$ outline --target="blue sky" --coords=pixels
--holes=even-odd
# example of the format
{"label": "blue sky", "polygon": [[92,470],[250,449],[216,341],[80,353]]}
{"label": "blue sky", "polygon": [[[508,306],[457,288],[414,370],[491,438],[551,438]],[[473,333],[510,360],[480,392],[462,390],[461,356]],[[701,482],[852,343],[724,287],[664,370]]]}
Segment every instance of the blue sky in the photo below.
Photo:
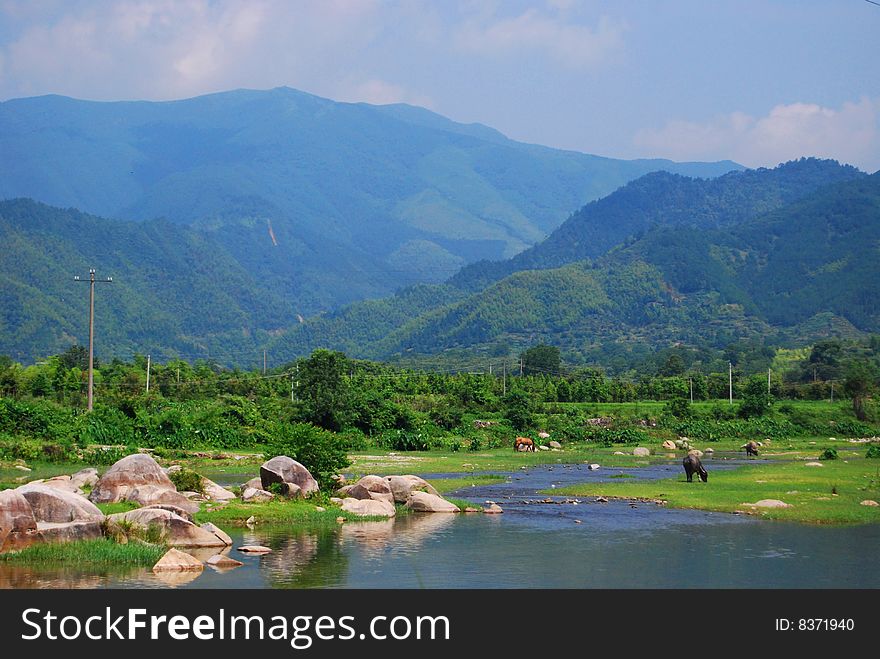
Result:
{"label": "blue sky", "polygon": [[2,99],[51,93],[91,99],[174,99],[239,87],[264,88],[286,85],[338,100],[419,104],[459,121],[486,123],[519,140],[616,157],[669,157],[677,160],[730,158],[751,166],[768,166],[803,155],[830,156],[872,172],[880,168],[880,7],[861,0],[587,0],[505,1],[253,0],[246,2],[197,0],[41,1],[0,0],[0,95]]}

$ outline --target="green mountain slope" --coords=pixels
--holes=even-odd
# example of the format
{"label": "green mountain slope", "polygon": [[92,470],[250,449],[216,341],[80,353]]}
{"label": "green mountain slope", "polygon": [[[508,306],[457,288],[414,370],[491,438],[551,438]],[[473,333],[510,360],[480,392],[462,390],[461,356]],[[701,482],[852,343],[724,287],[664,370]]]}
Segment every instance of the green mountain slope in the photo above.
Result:
{"label": "green mountain slope", "polygon": [[471,261],[509,257],[537,242],[562,222],[570,211],[648,172],[660,169],[713,177],[740,167],[731,162],[678,164],[659,160],[623,161],[518,143],[485,126],[459,124],[423,109],[403,105],[379,106],[335,102],[287,88],[264,91],[239,90],[172,102],[90,102],[55,96],[10,100],[0,104],[0,198],[26,197],[107,217],[144,220],[163,217],[174,223],[195,225],[263,283],[272,294],[288,299],[299,314],[307,315],[356,300],[387,294],[406,284],[442,281]]}

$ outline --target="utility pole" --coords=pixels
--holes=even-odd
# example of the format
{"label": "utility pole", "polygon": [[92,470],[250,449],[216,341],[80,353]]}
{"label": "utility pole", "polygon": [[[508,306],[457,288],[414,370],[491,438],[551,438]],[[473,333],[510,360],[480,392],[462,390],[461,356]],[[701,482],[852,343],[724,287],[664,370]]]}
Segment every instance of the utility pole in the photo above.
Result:
{"label": "utility pole", "polygon": [[266,350],[263,350],[263,366],[262,373],[265,377],[267,370],[267,354]]}
{"label": "utility pole", "polygon": [[733,400],[732,379],[732,362],[729,362],[729,404],[733,405]]}
{"label": "utility pole", "polygon": [[524,366],[523,362],[523,358],[521,356],[520,361],[520,377],[524,376],[523,375]]}
{"label": "utility pole", "polygon": [[492,374],[492,364],[493,363],[489,362],[489,372],[488,370],[490,377]]}
{"label": "utility pole", "polygon": [[[96,282],[105,283],[112,283],[112,277],[100,280],[96,280],[96,272],[94,268],[90,268],[89,273],[90,294],[89,299],[89,346],[88,379],[87,408],[90,413],[93,409],[94,392],[93,394],[94,382],[93,364],[94,360],[94,294]],[[84,281],[78,275],[73,277],[75,281]]]}
{"label": "utility pole", "polygon": [[506,361],[503,365],[503,395],[506,396]]}
{"label": "utility pole", "polygon": [[768,397],[771,393],[771,370],[772,369],[768,368],[768,372],[767,389]]}
{"label": "utility pole", "polygon": [[692,377],[689,377],[690,400],[690,402],[692,405],[694,401],[693,394],[693,382]]}
{"label": "utility pole", "polygon": [[151,355],[147,355],[146,379],[146,393],[148,394],[150,390],[150,382],[151,360]]}
{"label": "utility pole", "polygon": [[833,403],[834,401],[834,380],[832,380],[831,383],[831,401],[829,402]]}

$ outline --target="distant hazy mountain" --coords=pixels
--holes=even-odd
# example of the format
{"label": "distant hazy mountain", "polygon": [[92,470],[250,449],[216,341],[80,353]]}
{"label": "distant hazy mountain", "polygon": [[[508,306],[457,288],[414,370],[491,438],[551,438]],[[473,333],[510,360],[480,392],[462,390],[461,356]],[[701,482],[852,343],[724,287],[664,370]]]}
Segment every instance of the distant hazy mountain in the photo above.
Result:
{"label": "distant hazy mountain", "polygon": [[170,223],[189,225],[258,280],[262,291],[285,302],[280,308],[306,315],[355,300],[386,294],[413,282],[442,281],[470,261],[510,257],[544,238],[575,209],[648,172],[661,170],[697,176],[716,176],[741,167],[732,162],[679,164],[658,160],[622,161],[515,142],[486,126],[459,124],[423,109],[404,105],[378,106],[334,102],[288,88],[265,91],[233,91],[173,102],[88,102],[53,95],[0,102],[0,199],[23,197],[112,218],[143,220],[165,217]]}
{"label": "distant hazy mountain", "polygon": [[[492,354],[545,340],[565,348],[570,359],[586,358],[616,347],[626,350],[637,344],[660,347],[678,343],[717,347],[745,338],[786,342],[811,341],[821,336],[880,331],[880,298],[876,293],[880,272],[880,174],[867,176],[849,168],[812,161],[725,178],[727,204],[715,203],[701,184],[676,177],[649,175],[579,212],[556,232],[573,232],[574,218],[598,217],[596,209],[604,208],[608,216],[654,218],[640,235],[594,259],[578,260],[556,267],[517,271],[470,292],[448,285],[433,287],[438,303],[429,306],[413,304],[412,291],[378,302],[356,304],[340,312],[308,321],[274,340],[273,354],[297,355],[320,345],[340,348],[361,356],[387,358],[409,354],[435,354],[452,348],[466,348]],[[554,234],[531,252],[561,263],[579,252]],[[669,198],[677,198],[669,216],[661,210]],[[391,322],[373,321],[370,312],[378,311]],[[431,299],[430,290],[421,290],[415,299]],[[801,199],[786,204],[778,200],[784,195]],[[649,188],[652,194],[632,194]],[[823,171],[822,177],[804,175]],[[777,210],[760,212],[769,205]]]}

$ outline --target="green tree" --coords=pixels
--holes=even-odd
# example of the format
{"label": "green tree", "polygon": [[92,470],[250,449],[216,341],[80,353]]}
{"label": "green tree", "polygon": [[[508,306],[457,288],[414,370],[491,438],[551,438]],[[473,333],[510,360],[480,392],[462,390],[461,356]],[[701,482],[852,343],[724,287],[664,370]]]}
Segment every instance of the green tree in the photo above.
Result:
{"label": "green tree", "polygon": [[298,395],[303,404],[305,420],[327,430],[340,430],[347,419],[350,407],[349,398],[349,386],[346,379],[347,357],[341,352],[318,349],[313,352],[311,356],[300,364]]}
{"label": "green tree", "polygon": [[561,366],[561,360],[560,351],[558,347],[542,344],[532,347],[521,353],[520,358],[522,361],[524,375],[545,374],[558,374]]}
{"label": "green tree", "polygon": [[864,422],[867,418],[865,406],[865,401],[875,390],[877,377],[876,370],[871,363],[865,360],[854,360],[847,366],[844,384],[844,391],[852,400],[853,410],[857,418]]}
{"label": "green tree", "polygon": [[535,406],[532,399],[527,393],[517,390],[513,390],[507,394],[503,400],[504,406],[504,415],[511,424],[514,429],[520,431],[532,426],[534,422],[534,414]]}
{"label": "green tree", "polygon": [[762,416],[769,412],[774,399],[767,390],[767,383],[765,378],[761,375],[755,375],[750,377],[747,381],[742,394],[742,401],[737,411],[738,417],[747,418]]}

